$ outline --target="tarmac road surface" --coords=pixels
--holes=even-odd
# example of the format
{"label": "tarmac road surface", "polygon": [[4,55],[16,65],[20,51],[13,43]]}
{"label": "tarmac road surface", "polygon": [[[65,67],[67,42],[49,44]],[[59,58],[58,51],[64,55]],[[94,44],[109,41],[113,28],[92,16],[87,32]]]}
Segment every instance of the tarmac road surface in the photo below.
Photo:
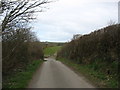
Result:
{"label": "tarmac road surface", "polygon": [[43,64],[37,71],[34,75],[28,86],[28,88],[96,88],[93,85],[88,82],[87,81],[83,76],[78,75],[68,67],[63,64],[59,61],[54,60],[56,59],[50,58],[45,59],[47,60],[47,61],[43,63]]}

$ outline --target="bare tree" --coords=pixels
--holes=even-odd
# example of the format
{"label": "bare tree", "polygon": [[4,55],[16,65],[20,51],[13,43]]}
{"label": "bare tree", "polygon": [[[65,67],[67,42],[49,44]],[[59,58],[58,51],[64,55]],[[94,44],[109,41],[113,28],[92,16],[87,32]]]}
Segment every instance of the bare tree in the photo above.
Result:
{"label": "bare tree", "polygon": [[[18,0],[14,1],[6,0],[2,0],[0,5],[0,9],[3,11],[1,13],[3,17],[1,18],[3,19],[1,25],[2,23],[2,34],[4,34],[10,32],[10,30],[13,30],[10,28],[15,28],[19,25],[18,24],[26,22],[28,22],[32,19],[34,19],[33,16],[34,13],[38,12],[42,12],[42,5],[48,3],[50,3],[50,1],[46,0]],[[38,9],[39,6],[39,11]]]}
{"label": "bare tree", "polygon": [[[23,42],[27,41],[32,40],[32,41],[36,39],[35,38],[34,35],[30,34],[32,32],[29,32],[30,28],[27,25],[29,21],[34,19],[34,13],[41,12],[42,12],[43,8],[42,9],[42,5],[52,2],[51,1],[45,0],[13,0],[15,1],[7,0],[1,0],[0,3],[0,11],[1,9],[0,15],[0,19],[2,20],[0,24],[2,25],[0,25],[1,27],[0,34],[2,34],[2,42],[15,41],[16,39],[16,42],[12,44],[14,45],[13,49],[11,49],[11,53],[14,52],[15,49],[21,42],[19,42],[20,39],[20,32],[22,36],[21,37],[23,39],[22,42]],[[27,37],[26,38],[26,34],[24,34],[26,31],[30,33],[27,33]],[[8,56],[11,55],[10,53]]]}
{"label": "bare tree", "polygon": [[[30,53],[34,52],[35,55],[31,57],[35,57],[37,54],[38,56],[37,47],[36,50],[31,50],[30,46],[33,42],[37,41],[37,39],[35,35],[29,30],[31,29],[28,25],[29,22],[34,19],[34,14],[38,12],[42,12],[43,10],[43,5],[51,2],[52,1],[44,0],[0,0],[0,21],[1,19],[0,26],[0,35],[1,33],[0,38],[2,35],[2,47],[3,45],[2,52],[2,58],[4,67],[3,68],[4,73],[9,71],[10,67],[13,69],[14,65],[17,63],[23,62],[28,63],[31,55]],[[40,46],[40,45],[38,45],[40,50],[41,50],[41,57],[43,54],[42,55],[42,50]],[[28,53],[28,51],[29,47],[30,49]],[[37,46],[36,44],[35,48]]]}
{"label": "bare tree", "polygon": [[108,26],[115,25],[117,23],[113,20],[109,20],[108,22]]}

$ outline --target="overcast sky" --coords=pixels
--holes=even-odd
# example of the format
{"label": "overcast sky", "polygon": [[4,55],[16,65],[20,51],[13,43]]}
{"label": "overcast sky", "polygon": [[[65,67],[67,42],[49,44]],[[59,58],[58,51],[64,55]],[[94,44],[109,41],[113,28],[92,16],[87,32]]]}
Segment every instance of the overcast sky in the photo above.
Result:
{"label": "overcast sky", "polygon": [[74,34],[80,34],[84,35],[101,28],[107,26],[109,21],[111,20],[117,22],[118,22],[118,1],[120,0],[59,0],[55,2],[50,4],[45,5],[50,9],[45,9],[45,12],[40,13],[36,15],[37,19],[33,22],[32,23],[33,30],[36,34],[39,40],[42,41],[59,42],[65,42],[70,41]]}

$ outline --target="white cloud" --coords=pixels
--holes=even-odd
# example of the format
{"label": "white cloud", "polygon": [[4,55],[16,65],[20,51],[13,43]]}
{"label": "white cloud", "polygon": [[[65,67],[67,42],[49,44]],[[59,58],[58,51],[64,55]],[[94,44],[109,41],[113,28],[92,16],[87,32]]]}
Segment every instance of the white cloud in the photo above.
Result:
{"label": "white cloud", "polygon": [[47,6],[51,7],[45,12],[38,14],[36,14],[37,18],[36,22],[34,24],[33,22],[34,30],[36,33],[37,31],[37,36],[39,37],[41,41],[67,41],[71,39],[73,34],[77,34],[78,33],[83,34],[90,33],[90,32],[103,27],[107,25],[108,21],[111,19],[117,21],[118,16],[117,15],[118,11],[117,10],[117,2],[120,0],[59,0],[58,2],[52,3]]}

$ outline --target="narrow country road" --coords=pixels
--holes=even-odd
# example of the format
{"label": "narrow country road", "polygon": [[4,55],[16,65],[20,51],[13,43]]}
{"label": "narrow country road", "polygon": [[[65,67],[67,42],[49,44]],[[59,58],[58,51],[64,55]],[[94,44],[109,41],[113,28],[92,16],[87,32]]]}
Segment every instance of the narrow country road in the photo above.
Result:
{"label": "narrow country road", "polygon": [[94,88],[94,86],[93,86],[85,80],[85,78],[76,74],[76,73],[60,62],[55,60],[56,59],[51,58],[47,58],[47,61],[43,63],[42,67],[40,67],[33,77],[33,78],[29,84],[28,88]]}

